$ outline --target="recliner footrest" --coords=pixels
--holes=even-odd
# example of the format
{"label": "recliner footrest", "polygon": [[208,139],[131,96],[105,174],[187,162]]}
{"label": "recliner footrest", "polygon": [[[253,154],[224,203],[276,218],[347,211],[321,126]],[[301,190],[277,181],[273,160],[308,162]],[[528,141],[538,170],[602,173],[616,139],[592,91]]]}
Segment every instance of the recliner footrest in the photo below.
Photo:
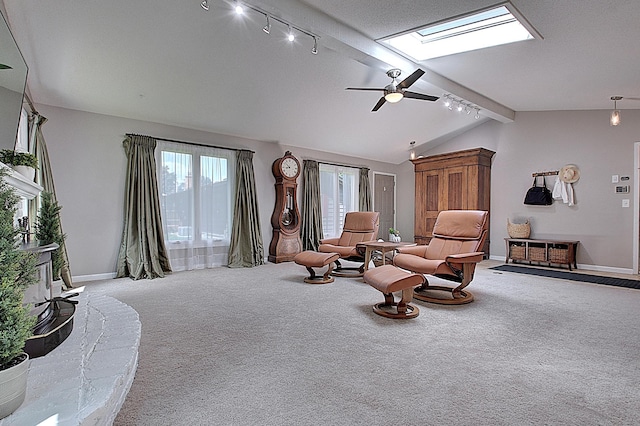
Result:
{"label": "recliner footrest", "polygon": [[[376,314],[390,318],[399,319],[416,318],[419,314],[419,308],[409,303],[412,299],[413,295],[413,288],[424,283],[425,279],[423,275],[405,271],[392,265],[384,265],[384,266],[373,268],[366,271],[363,277],[365,282],[383,293],[385,298],[384,303],[379,303],[373,306],[373,310]],[[397,291],[402,291],[402,297],[400,301],[396,302],[392,293]]]}
{"label": "recliner footrest", "polygon": [[[293,259],[295,263],[306,267],[310,274],[310,276],[305,278],[304,282],[315,284],[322,284],[334,282],[334,278],[330,275],[333,268],[333,264],[339,259],[340,255],[337,253],[324,253],[312,251],[305,251],[297,254]],[[326,272],[321,276],[317,276],[313,268],[319,268],[327,266]]]}

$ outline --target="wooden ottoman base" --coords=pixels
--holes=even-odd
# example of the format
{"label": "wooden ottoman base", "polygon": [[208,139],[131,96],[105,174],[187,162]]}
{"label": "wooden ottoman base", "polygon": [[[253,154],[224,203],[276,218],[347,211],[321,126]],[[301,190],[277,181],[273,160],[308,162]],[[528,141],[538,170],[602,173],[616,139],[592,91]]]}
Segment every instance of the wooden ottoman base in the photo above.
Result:
{"label": "wooden ottoman base", "polygon": [[[409,303],[413,296],[413,288],[424,283],[425,279],[423,275],[414,273],[407,272],[392,265],[384,265],[384,266],[373,268],[366,271],[363,278],[365,282],[380,291],[384,294],[385,301],[377,304],[373,306],[373,311],[377,314],[388,318],[401,319],[416,318],[419,314],[419,308]],[[402,296],[400,301],[396,302],[392,293],[397,291],[402,291]]]}
{"label": "wooden ottoman base", "polygon": [[[334,278],[330,275],[333,269],[333,265],[339,258],[339,253],[324,253],[312,251],[305,251],[296,255],[293,259],[295,263],[306,267],[310,275],[309,277],[304,278],[304,282],[312,284],[322,284],[334,282]],[[326,272],[321,276],[317,276],[313,268],[319,268],[327,266]]]}

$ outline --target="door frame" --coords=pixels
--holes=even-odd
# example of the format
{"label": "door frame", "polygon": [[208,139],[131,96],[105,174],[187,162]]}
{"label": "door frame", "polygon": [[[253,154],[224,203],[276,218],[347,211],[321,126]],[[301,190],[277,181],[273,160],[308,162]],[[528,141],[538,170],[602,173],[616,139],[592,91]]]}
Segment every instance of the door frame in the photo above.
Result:
{"label": "door frame", "polygon": [[376,181],[375,176],[377,175],[394,176],[394,193],[393,206],[394,212],[393,227],[396,228],[397,226],[397,208],[396,210],[397,204],[397,174],[393,173],[381,172],[373,171],[373,180],[372,203],[372,209],[375,208],[375,183]]}
{"label": "door frame", "polygon": [[633,213],[634,217],[633,222],[633,274],[640,274],[640,262],[639,258],[640,252],[640,189],[639,187],[640,183],[640,142],[634,142],[634,194],[633,196],[634,200]]}

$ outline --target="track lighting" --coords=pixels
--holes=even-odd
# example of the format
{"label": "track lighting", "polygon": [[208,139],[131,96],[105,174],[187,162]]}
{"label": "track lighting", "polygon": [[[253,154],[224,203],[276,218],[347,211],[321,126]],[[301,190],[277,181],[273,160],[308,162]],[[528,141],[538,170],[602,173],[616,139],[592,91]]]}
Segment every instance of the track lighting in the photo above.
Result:
{"label": "track lighting", "polygon": [[[243,2],[239,0],[231,1],[226,0],[227,2],[232,4],[236,14],[241,15],[245,14],[245,10],[251,10],[263,15],[266,20],[266,24],[262,29],[266,34],[270,34],[271,28],[271,22],[274,20],[288,27],[287,40],[292,43],[296,37],[294,31],[313,38],[313,47],[310,52],[316,56],[318,53],[318,42],[319,36],[303,29],[283,19],[274,16],[259,7]],[[208,0],[203,0],[200,4],[203,9],[208,11],[209,7]]]}
{"label": "track lighting", "polygon": [[464,112],[466,115],[470,115],[473,109],[475,113],[474,119],[479,119],[480,117],[479,112],[480,108],[472,103],[464,100],[465,99],[458,98],[451,94],[445,93],[442,97],[444,106],[451,111],[455,110],[460,113]]}
{"label": "track lighting", "polygon": [[620,112],[617,108],[617,101],[624,99],[620,96],[612,96],[611,98],[614,102],[614,109],[611,113],[610,118],[610,125],[612,126],[616,126],[620,124],[621,120]]}

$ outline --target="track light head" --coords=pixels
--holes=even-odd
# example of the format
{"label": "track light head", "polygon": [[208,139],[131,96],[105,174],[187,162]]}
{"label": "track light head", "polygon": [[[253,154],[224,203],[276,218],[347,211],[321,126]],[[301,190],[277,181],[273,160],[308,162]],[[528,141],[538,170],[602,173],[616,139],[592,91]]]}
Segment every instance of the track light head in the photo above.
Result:
{"label": "track light head", "polygon": [[311,51],[312,54],[316,55],[318,54],[317,43],[317,38],[315,37],[313,37],[314,41],[314,43],[313,47]]}
{"label": "track light head", "polygon": [[288,35],[287,37],[288,41],[293,42],[295,39],[295,35],[293,34],[291,26],[289,26],[289,30]]}
{"label": "track light head", "polygon": [[235,10],[236,14],[241,15],[244,13],[244,8],[240,2],[237,2],[235,6]]}
{"label": "track light head", "polygon": [[263,30],[266,34],[270,34],[271,25],[269,17],[269,15],[265,15],[266,17],[266,24],[263,28]]}
{"label": "track light head", "polygon": [[209,9],[208,0],[203,0],[200,5],[201,5],[202,8],[206,11],[210,10]]}

